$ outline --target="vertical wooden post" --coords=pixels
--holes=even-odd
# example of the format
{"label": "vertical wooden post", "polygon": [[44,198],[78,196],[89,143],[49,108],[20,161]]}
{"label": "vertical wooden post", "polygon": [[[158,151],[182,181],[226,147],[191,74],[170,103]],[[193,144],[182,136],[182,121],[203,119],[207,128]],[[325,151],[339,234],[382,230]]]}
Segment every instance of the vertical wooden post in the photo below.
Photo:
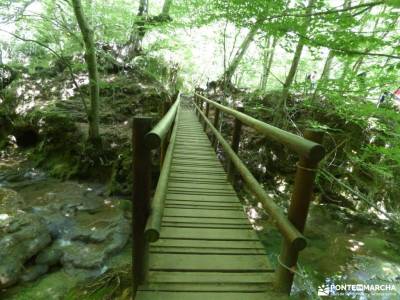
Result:
{"label": "vertical wooden post", "polygon": [[[196,93],[194,95],[194,104],[198,106],[198,97]],[[195,113],[197,116],[198,112],[197,109],[195,109]]]}
{"label": "vertical wooden post", "polygon": [[[299,231],[303,234],[310,203],[313,199],[313,192],[314,182],[319,161],[304,157],[300,157],[297,167],[293,192],[288,212],[288,218]],[[289,244],[284,239],[281,252],[279,257],[278,266],[276,273],[277,279],[277,289],[282,292],[290,294],[294,276],[294,273],[297,263],[299,251],[292,249]],[[305,130],[304,137],[317,143],[321,143],[323,138],[323,131]]]}
{"label": "vertical wooden post", "polygon": [[[200,111],[203,111],[203,101],[200,97],[199,102],[199,106],[198,104]],[[199,112],[198,116],[200,123],[202,120],[202,118],[200,113]]]}
{"label": "vertical wooden post", "polygon": [[[240,140],[241,131],[242,123],[241,121],[235,118],[234,123],[231,146],[235,153],[238,153]],[[228,159],[227,172],[227,176],[229,181],[233,184],[235,180],[235,169],[231,161],[229,160]],[[244,112],[244,107],[240,106],[235,109],[240,112]]]}
{"label": "vertical wooden post", "polygon": [[[169,139],[168,137],[163,140],[163,141],[160,148],[160,169],[161,169],[163,164],[169,141]],[[171,102],[167,101],[166,100],[163,104],[162,118],[163,117],[164,117],[170,108],[171,106]]]}
{"label": "vertical wooden post", "polygon": [[132,211],[132,228],[133,246],[132,251],[133,293],[134,297],[136,293],[138,285],[142,283],[145,277],[146,257],[146,244],[144,236],[144,230],[149,213],[149,209],[151,193],[151,164],[150,149],[145,145],[144,138],[147,133],[151,130],[151,118],[147,117],[135,117],[133,120],[132,140],[133,152],[133,188]]}
{"label": "vertical wooden post", "polygon": [[[208,118],[209,112],[209,102],[206,102],[205,113],[206,118]],[[206,132],[207,124],[204,120],[203,128],[204,132],[205,130]]]}
{"label": "vertical wooden post", "polygon": [[[217,130],[219,125],[220,110],[216,107],[215,106],[214,119],[213,125]],[[213,134],[212,144],[214,148],[215,150],[216,148],[217,142],[217,138]],[[216,102],[220,104],[221,103],[219,100]]]}

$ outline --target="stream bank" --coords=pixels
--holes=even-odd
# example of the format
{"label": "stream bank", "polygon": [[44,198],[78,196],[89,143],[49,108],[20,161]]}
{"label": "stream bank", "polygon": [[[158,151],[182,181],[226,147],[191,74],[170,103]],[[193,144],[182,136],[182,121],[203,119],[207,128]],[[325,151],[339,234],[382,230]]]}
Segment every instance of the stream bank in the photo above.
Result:
{"label": "stream bank", "polygon": [[122,269],[129,273],[131,266],[130,235],[130,201],[126,198],[106,196],[106,186],[96,183],[69,181],[60,181],[33,167],[23,154],[3,158],[0,167],[0,205],[1,209],[0,220],[0,282],[2,299],[63,299],[81,284]]}

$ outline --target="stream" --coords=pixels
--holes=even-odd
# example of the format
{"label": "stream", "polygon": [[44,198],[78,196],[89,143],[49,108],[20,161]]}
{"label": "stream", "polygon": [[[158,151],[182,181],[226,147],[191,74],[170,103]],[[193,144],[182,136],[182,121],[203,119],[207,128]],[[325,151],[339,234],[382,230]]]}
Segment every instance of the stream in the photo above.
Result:
{"label": "stream", "polygon": [[0,166],[0,299],[36,300],[45,299],[62,299],[75,288],[113,269],[122,268],[129,270],[131,263],[131,255],[129,243],[130,231],[130,200],[106,196],[104,185],[72,181],[62,181],[47,177],[45,173],[31,167],[29,162],[22,154],[2,157]]}
{"label": "stream", "polygon": [[[318,289],[324,285],[333,286],[346,284],[353,285],[361,284],[366,285],[385,285],[389,291],[370,292],[366,291],[345,291],[338,289],[328,292],[329,296],[338,299],[400,299],[400,242],[398,233],[388,232],[373,225],[361,224],[349,220],[336,206],[313,204],[310,209],[309,215],[306,226],[305,235],[308,241],[308,245],[300,254],[299,262],[296,271],[295,282],[292,293],[294,299],[322,299],[318,294]],[[259,208],[252,206],[247,206],[248,215],[253,218],[253,224],[266,248],[273,263],[277,264],[280,251],[281,237],[278,231],[268,221]]]}

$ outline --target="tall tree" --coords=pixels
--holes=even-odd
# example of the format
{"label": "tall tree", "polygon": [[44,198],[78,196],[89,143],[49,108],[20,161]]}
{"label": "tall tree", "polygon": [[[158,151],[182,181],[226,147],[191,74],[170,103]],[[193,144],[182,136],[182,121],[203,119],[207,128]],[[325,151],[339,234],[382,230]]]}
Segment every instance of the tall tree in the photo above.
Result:
{"label": "tall tree", "polygon": [[320,81],[327,80],[330,78],[330,73],[332,65],[333,60],[335,56],[335,54],[334,50],[330,50],[328,54],[324,65],[323,70],[320,77]]}
{"label": "tall tree", "polygon": [[91,103],[88,117],[89,121],[89,139],[93,142],[97,143],[100,139],[99,126],[99,78],[97,66],[96,49],[94,41],[94,34],[87,21],[84,14],[81,2],[80,0],[72,0],[73,9],[81,32],[84,43],[85,49],[85,59],[87,66],[89,76],[90,96],[90,103]]}
{"label": "tall tree", "polygon": [[135,27],[133,32],[132,32],[129,40],[128,51],[128,58],[132,59],[133,58],[141,51],[141,44],[146,32],[145,27],[145,25],[148,13],[148,7],[149,3],[148,0],[140,0],[138,9],[137,18],[138,19],[135,23]]}
{"label": "tall tree", "polygon": [[257,21],[247,34],[231,62],[226,70],[223,75],[223,79],[227,84],[231,84],[232,77],[236,70],[239,65],[239,64],[246,52],[254,38],[259,28],[261,21]]}
{"label": "tall tree", "polygon": [[[286,105],[287,99],[289,95],[290,88],[293,82],[297,71],[304,45],[304,38],[300,37],[297,45],[295,50],[291,65],[289,72],[283,85],[282,95],[280,103],[278,105],[277,110],[281,112],[275,115],[275,122],[278,123],[281,121],[286,125]],[[305,20],[303,24],[304,32],[306,33],[310,24],[311,20],[311,15],[313,7],[315,0],[309,0],[306,10],[306,15]]]}
{"label": "tall tree", "polygon": [[[268,55],[264,54],[263,69],[263,73],[261,78],[260,87],[261,90],[265,91],[267,87],[269,75],[270,75],[272,65],[274,57],[275,51],[276,46],[278,41],[278,37],[270,36],[269,40],[269,44]],[[272,45],[270,45],[271,41],[272,39]]]}
{"label": "tall tree", "polygon": [[161,24],[172,20],[169,14],[171,7],[173,3],[173,0],[164,0],[162,10],[160,14],[155,16],[149,16],[149,0],[140,0],[139,5],[137,16],[137,20],[135,23],[135,27],[130,37],[128,44],[128,59],[132,59],[140,53],[142,49],[142,42],[146,34],[147,30],[150,25],[154,25]]}
{"label": "tall tree", "polygon": [[173,1],[171,0],[165,0],[162,8],[161,15],[165,16],[169,16],[169,12]]}

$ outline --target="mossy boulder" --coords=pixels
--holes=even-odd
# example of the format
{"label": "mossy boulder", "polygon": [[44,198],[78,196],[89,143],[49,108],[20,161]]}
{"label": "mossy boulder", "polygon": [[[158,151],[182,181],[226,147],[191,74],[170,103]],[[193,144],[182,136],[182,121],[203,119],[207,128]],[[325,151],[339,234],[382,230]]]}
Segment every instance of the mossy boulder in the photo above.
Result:
{"label": "mossy boulder", "polygon": [[51,241],[51,237],[43,219],[35,215],[18,211],[11,215],[7,215],[0,224],[0,288],[7,287],[15,283],[25,274],[27,278],[32,278],[32,274],[26,274],[30,270],[25,270],[24,266],[26,262],[46,247]]}

